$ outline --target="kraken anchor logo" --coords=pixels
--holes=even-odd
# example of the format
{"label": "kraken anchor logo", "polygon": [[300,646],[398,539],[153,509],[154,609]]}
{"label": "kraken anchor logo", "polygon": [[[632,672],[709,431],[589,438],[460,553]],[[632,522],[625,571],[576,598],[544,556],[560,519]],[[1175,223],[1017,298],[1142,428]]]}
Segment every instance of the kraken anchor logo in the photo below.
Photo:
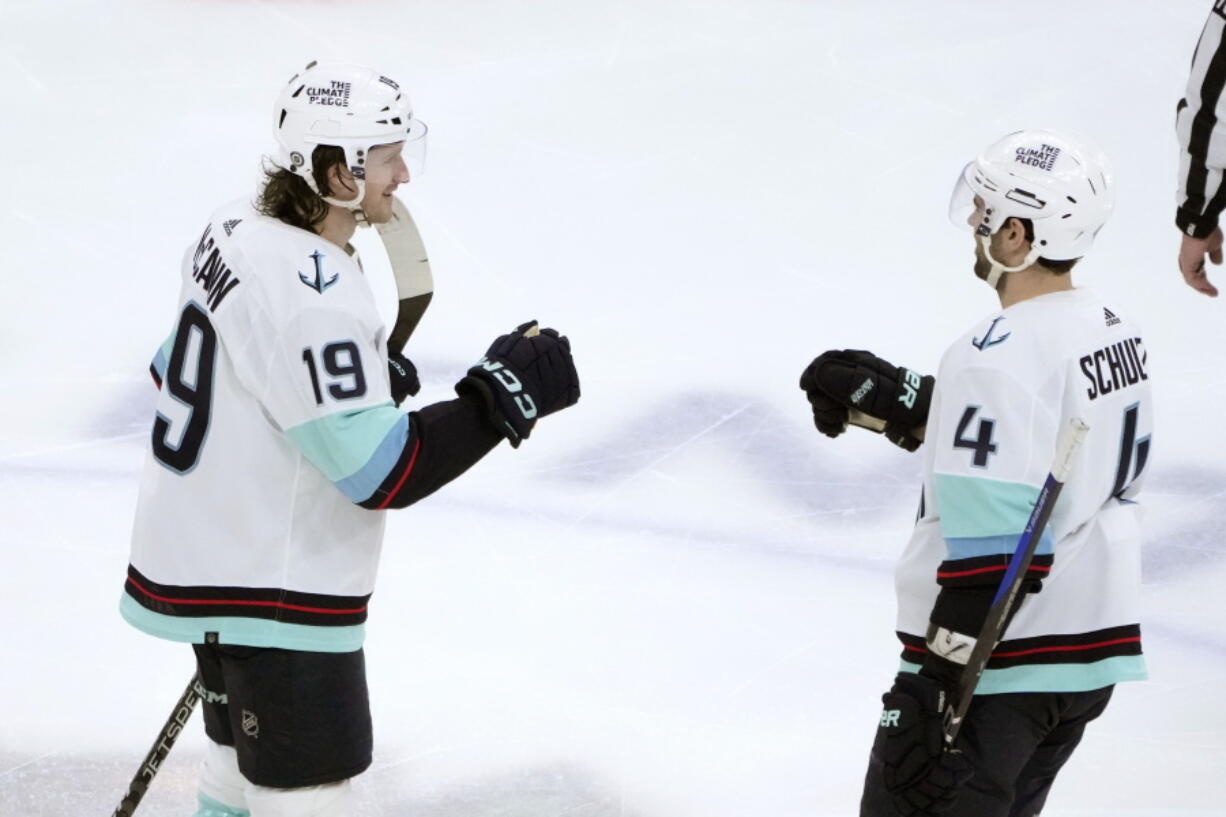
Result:
{"label": "kraken anchor logo", "polygon": [[314,280],[309,278],[299,271],[299,277],[302,283],[315,290],[321,294],[330,287],[335,284],[339,277],[339,273],[333,275],[325,281],[323,277],[322,268],[322,264],[323,254],[316,250],[308,256],[314,260],[315,270]]}
{"label": "kraken anchor logo", "polygon": [[1004,320],[1004,317],[996,317],[982,338],[972,338],[972,345],[982,351],[1004,342],[1011,336],[1011,332],[1008,332],[1003,335],[993,338],[993,334],[998,324]]}

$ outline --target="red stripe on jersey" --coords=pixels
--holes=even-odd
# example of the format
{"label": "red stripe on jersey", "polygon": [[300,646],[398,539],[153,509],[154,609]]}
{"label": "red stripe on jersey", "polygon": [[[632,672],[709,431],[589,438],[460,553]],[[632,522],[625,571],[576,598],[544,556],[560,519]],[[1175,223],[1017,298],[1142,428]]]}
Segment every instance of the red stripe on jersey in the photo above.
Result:
{"label": "red stripe on jersey", "polygon": [[185,605],[222,605],[274,607],[311,613],[338,615],[348,615],[366,612],[366,606],[354,609],[332,609],[318,608],[291,604],[277,601],[243,600],[182,599],[160,596],[149,591],[129,576],[127,581],[143,594],[150,598],[167,603]]}
{"label": "red stripe on jersey", "polygon": [[[1066,652],[1083,651],[1129,643],[1139,643],[1142,639],[1138,636],[1111,640],[1083,645],[1065,645],[1033,648],[1029,649],[1009,652],[993,652],[991,658],[1009,658],[1040,653],[1053,652]],[[904,650],[923,653],[929,652],[926,648],[903,644]]]}
{"label": "red stripe on jersey", "polygon": [[1006,658],[1048,652],[1063,652],[1084,651],[1127,643],[1139,643],[1142,639],[1138,636],[1111,640],[1085,645],[1075,645],[1040,647],[1024,650],[1004,653],[996,652],[991,656],[995,658]]}
{"label": "red stripe on jersey", "polygon": [[414,448],[409,461],[402,476],[393,489],[387,495],[381,504],[377,506],[376,510],[382,510],[387,509],[391,501],[401,489],[414,467],[420,448],[420,437],[414,443]]}
{"label": "red stripe on jersey", "polygon": [[[940,578],[954,578],[980,574],[990,572],[1002,572],[1008,569],[1008,565],[997,565],[988,567],[978,568],[964,571],[938,572],[936,577]],[[1031,564],[1027,571],[1032,571],[1046,573],[1050,571],[1050,567]]]}

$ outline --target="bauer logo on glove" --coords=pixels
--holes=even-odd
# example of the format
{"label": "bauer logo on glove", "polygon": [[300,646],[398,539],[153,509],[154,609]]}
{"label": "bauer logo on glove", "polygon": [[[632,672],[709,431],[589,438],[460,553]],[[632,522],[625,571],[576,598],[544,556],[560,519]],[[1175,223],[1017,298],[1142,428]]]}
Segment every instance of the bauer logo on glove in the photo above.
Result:
{"label": "bauer logo on glove", "polygon": [[922,376],[916,371],[893,365],[869,352],[860,350],[830,350],[817,357],[803,372],[799,382],[812,407],[815,425],[822,433],[832,437],[838,437],[850,423],[884,434],[892,442],[909,451],[915,451],[922,442],[922,430],[925,426],[935,380],[930,376]]}

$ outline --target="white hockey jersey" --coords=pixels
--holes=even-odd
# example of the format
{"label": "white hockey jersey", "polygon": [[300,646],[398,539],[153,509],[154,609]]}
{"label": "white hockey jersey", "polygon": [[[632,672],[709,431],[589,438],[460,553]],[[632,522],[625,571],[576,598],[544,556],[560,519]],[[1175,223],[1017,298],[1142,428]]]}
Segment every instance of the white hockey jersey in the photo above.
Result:
{"label": "white hockey jersey", "polygon": [[259,215],[246,202],[236,202],[215,212],[199,241],[185,253],[177,327],[155,358],[152,371],[161,388],[138,501],[121,614],[138,629],[169,639],[323,651],[352,651],[361,647],[368,598],[373,590],[384,528],[384,513],[361,506],[408,452],[409,418],[395,407],[389,393],[385,331],[367,281],[355,259],[320,236]]}
{"label": "white hockey jersey", "polygon": [[1038,548],[1029,576],[1043,579],[1041,592],[1028,596],[994,652],[977,693],[1083,691],[1145,676],[1138,620],[1141,536],[1136,501],[1150,455],[1153,421],[1147,353],[1139,330],[1086,288],[1040,296],[1009,307],[980,323],[946,350],[939,369],[924,442],[924,482],[919,520],[897,568],[898,634],[903,644],[903,670],[916,671],[926,652],[925,637],[940,586],[995,586],[1003,575],[1051,465],[1058,434],[1072,416],[1083,418],[1091,427]]}

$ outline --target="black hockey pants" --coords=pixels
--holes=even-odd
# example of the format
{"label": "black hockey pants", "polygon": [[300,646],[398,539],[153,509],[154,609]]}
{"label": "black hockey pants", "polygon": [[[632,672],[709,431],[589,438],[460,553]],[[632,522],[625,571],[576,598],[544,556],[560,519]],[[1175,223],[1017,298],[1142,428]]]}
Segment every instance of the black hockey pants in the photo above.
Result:
{"label": "black hockey pants", "polygon": [[[941,817],[1035,817],[1040,814],[1057,773],[1079,744],[1086,725],[1104,711],[1112,695],[1113,686],[1087,692],[1069,693],[1023,693],[975,696],[956,742],[974,769],[973,777],[958,794],[955,806]],[[898,813],[882,782],[882,768],[874,750],[870,759],[860,811],[861,817],[898,817]]]}

